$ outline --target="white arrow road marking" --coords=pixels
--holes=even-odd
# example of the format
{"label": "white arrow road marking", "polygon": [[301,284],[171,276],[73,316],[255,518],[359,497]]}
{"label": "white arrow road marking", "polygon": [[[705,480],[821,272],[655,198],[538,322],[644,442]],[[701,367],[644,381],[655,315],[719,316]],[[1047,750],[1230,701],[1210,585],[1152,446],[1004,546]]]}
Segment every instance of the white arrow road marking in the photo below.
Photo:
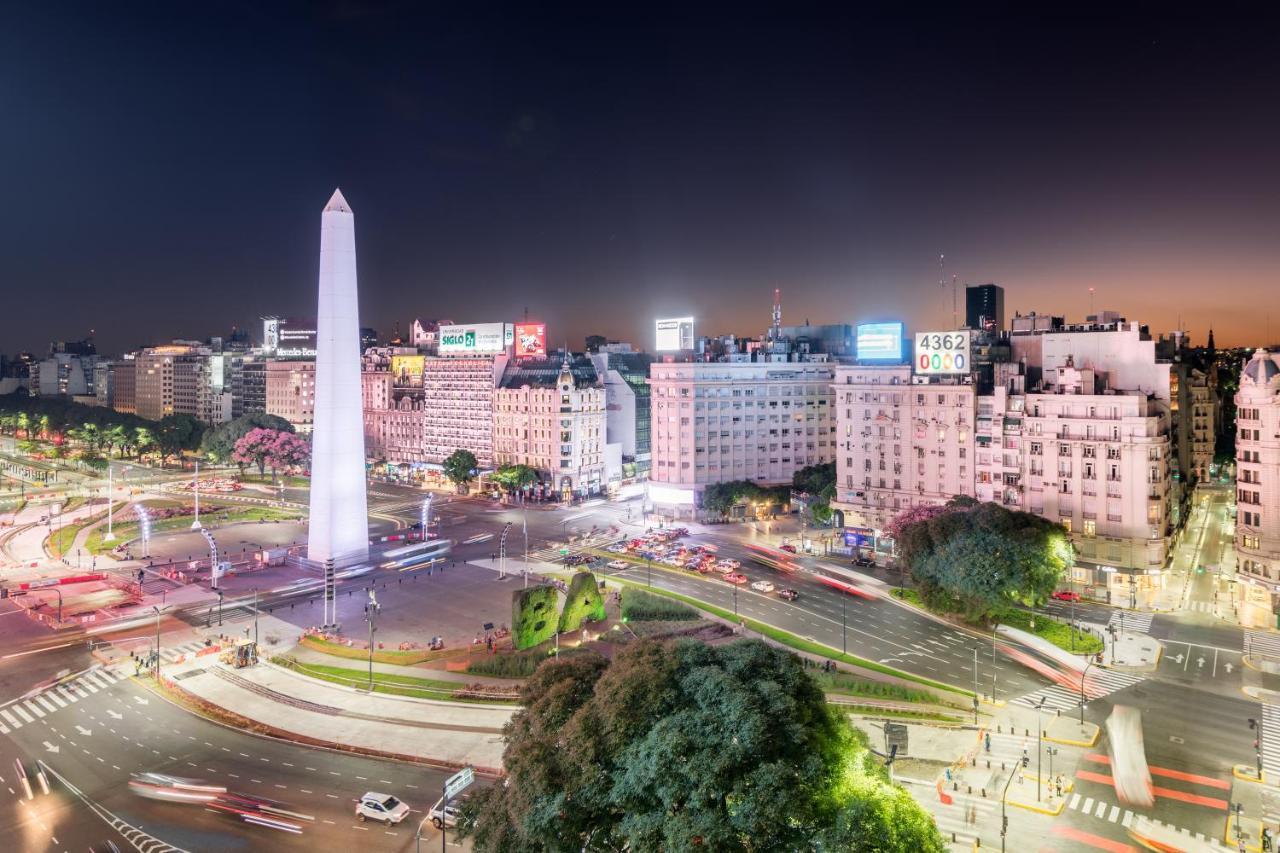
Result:
{"label": "white arrow road marking", "polygon": [[59,747],[53,744],[48,741],[44,741],[43,745],[48,752],[53,753],[59,753],[60,749]]}
{"label": "white arrow road marking", "polygon": [[1232,673],[1233,668],[1233,664],[1227,662],[1224,666],[1228,674]]}
{"label": "white arrow road marking", "polygon": [[1205,662],[1205,658],[1202,656],[1198,658],[1197,663],[1198,663],[1198,667],[1202,668]]}
{"label": "white arrow road marking", "polygon": [[78,725],[77,724],[76,728],[78,732],[83,736],[91,736],[92,733],[91,730]]}
{"label": "white arrow road marking", "polygon": [[1178,663],[1183,663],[1184,655],[1180,653],[1172,658]]}
{"label": "white arrow road marking", "polygon": [[138,696],[134,696],[133,698],[135,702],[141,705],[145,705],[149,704],[148,700],[144,698]]}
{"label": "white arrow road marking", "polygon": [[122,720],[123,715],[113,710],[108,709],[107,713],[113,718],[117,720]]}

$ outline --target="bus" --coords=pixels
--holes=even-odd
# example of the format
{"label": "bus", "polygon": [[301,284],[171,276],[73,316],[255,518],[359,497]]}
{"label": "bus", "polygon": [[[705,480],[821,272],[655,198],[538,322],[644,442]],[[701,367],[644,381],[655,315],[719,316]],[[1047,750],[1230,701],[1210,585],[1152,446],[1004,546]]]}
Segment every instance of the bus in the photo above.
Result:
{"label": "bus", "polygon": [[1091,677],[1096,670],[1090,670],[1089,655],[1074,655],[1037,636],[1006,625],[998,625],[995,631],[999,640],[995,646],[1002,654],[1036,672],[1063,688],[1083,694],[1086,700],[1106,695],[1108,690]]}
{"label": "bus", "polygon": [[419,542],[386,551],[383,556],[388,560],[380,565],[383,568],[402,571],[424,567],[445,558],[451,548],[451,539],[433,539],[425,542]]}
{"label": "bus", "polygon": [[875,584],[880,583],[848,569],[827,563],[819,563],[814,575],[819,582],[834,589],[866,599],[874,599],[878,597],[875,590]]}
{"label": "bus", "polygon": [[794,555],[787,552],[756,544],[748,544],[746,547],[753,562],[786,573],[794,573],[799,567],[794,559]]}

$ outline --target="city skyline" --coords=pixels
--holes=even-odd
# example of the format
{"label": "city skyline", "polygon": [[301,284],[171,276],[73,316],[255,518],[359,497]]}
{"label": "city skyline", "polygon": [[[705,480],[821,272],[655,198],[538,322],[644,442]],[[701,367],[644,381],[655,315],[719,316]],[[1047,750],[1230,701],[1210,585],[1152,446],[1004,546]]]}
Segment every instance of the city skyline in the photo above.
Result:
{"label": "city skyline", "polygon": [[[207,18],[23,9],[4,33],[0,71],[20,84],[0,96],[23,129],[0,142],[6,160],[19,163],[0,224],[9,238],[0,287],[11,300],[46,291],[64,295],[56,322],[35,312],[5,312],[0,331],[5,351],[32,350],[95,330],[106,352],[183,336],[201,337],[266,314],[304,314],[317,248],[307,217],[337,184],[365,214],[363,323],[385,332],[417,315],[478,322],[534,315],[571,344],[593,332],[644,344],[654,317],[695,315],[706,332],[762,330],[774,287],[782,288],[786,323],[833,316],[847,323],[899,315],[914,329],[950,325],[949,283],[999,282],[1009,292],[1008,310],[1084,317],[1091,302],[1166,331],[1182,324],[1202,343],[1212,322],[1219,345],[1258,345],[1276,334],[1264,304],[1280,261],[1271,236],[1280,211],[1269,161],[1276,118],[1262,109],[1280,78],[1259,26],[1108,13],[1105,27],[1087,14],[1051,22],[983,16],[913,22],[880,15],[819,19],[721,16],[705,9],[671,20],[548,12],[434,19],[427,11],[336,5],[228,10]],[[56,40],[72,60],[51,68],[38,48]],[[97,294],[120,309],[105,322]]]}

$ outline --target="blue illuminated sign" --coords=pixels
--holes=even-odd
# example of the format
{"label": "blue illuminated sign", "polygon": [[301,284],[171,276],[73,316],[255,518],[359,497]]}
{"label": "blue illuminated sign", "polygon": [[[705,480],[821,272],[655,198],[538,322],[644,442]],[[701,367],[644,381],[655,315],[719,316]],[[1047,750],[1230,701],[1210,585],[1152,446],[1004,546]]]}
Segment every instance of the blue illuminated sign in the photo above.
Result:
{"label": "blue illuminated sign", "polygon": [[892,323],[875,323],[858,325],[856,332],[856,353],[858,361],[871,361],[902,362],[903,356],[904,323],[898,322]]}

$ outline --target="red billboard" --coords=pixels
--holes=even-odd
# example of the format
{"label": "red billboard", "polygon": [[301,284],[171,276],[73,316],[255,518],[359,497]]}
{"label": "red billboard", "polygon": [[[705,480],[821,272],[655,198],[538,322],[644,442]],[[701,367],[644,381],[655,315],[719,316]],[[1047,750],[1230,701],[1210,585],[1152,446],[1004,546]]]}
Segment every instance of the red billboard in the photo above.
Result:
{"label": "red billboard", "polygon": [[515,323],[515,354],[517,358],[530,357],[541,357],[546,355],[546,335],[545,324],[539,323]]}

